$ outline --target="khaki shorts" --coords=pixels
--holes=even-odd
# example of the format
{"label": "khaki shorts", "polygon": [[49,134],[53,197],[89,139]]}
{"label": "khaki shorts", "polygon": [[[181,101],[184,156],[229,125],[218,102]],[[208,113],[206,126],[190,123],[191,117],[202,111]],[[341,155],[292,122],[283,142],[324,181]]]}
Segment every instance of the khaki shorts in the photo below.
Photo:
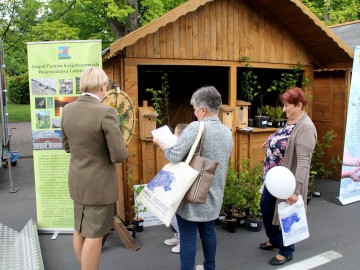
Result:
{"label": "khaki shorts", "polygon": [[103,236],[109,232],[113,228],[114,216],[114,204],[105,205],[97,206],[98,205],[93,206],[85,205],[75,202],[74,203],[74,210],[75,230],[82,236],[88,238],[99,238]]}

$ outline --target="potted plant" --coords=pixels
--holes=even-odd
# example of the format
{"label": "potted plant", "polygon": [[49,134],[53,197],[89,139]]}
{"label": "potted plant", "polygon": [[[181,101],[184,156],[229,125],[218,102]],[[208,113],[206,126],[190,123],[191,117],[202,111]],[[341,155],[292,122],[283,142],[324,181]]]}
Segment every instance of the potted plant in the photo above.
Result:
{"label": "potted plant", "polygon": [[273,127],[277,127],[275,128],[281,127],[285,124],[285,120],[283,116],[283,110],[282,106],[278,106],[274,107],[273,123]]}
{"label": "potted plant", "polygon": [[234,215],[235,213],[235,207],[237,198],[239,193],[238,186],[238,175],[235,169],[233,169],[231,164],[229,164],[227,172],[227,176],[225,186],[224,188],[223,207],[225,209],[226,215],[225,219],[222,221],[223,227],[224,228],[228,230],[229,232],[234,233],[236,232],[236,219]]}
{"label": "potted plant", "polygon": [[[246,223],[247,213],[246,215],[248,208],[248,197],[251,192],[253,192],[249,189],[251,188],[248,184],[248,178],[249,174],[243,170],[238,174],[237,175],[237,188],[238,192],[236,198],[236,200],[234,200],[234,206],[236,207],[237,211],[234,215],[237,221],[237,226],[240,227],[244,227]],[[247,162],[247,160],[243,160],[243,164]]]}
{"label": "potted plant", "polygon": [[164,73],[161,77],[161,89],[148,88],[147,87],[146,92],[148,92],[152,95],[151,99],[152,105],[154,109],[158,114],[158,115],[155,119],[155,120],[157,124],[161,124],[165,123],[169,126],[170,117],[169,113],[170,97],[169,82],[168,73]]}
{"label": "potted plant", "polygon": [[268,117],[267,125],[268,127],[272,127],[273,126],[273,122],[275,118],[275,107],[269,105],[266,105],[263,107],[263,111],[264,115]]}
{"label": "potted plant", "polygon": [[327,151],[332,147],[332,143],[334,139],[337,135],[333,130],[329,130],[319,139],[316,144],[313,152],[312,157],[310,168],[309,182],[308,189],[308,195],[307,202],[309,203],[313,195],[320,196],[320,190],[315,187],[315,178],[318,177],[329,178],[334,170],[336,170],[338,165],[343,163],[339,156],[335,157],[331,157],[329,162],[327,163],[324,162],[323,159]]}
{"label": "potted plant", "polygon": [[258,107],[257,110],[257,115],[255,117],[255,126],[258,128],[266,128],[268,126],[268,122],[269,118],[264,112],[264,108],[262,107]]}
{"label": "potted plant", "polygon": [[133,192],[134,193],[134,197],[129,199],[130,206],[132,219],[131,224],[136,232],[142,232],[143,228],[144,218],[139,216],[139,214],[147,211],[146,207],[145,207],[140,203],[136,201],[137,196],[139,195],[145,186],[144,184],[135,185],[133,184],[133,180],[131,172],[129,170],[128,175],[127,182],[130,188]]}
{"label": "potted plant", "polygon": [[246,202],[246,208],[248,209],[247,222],[246,220],[247,228],[251,231],[260,231],[262,227],[262,217],[260,213],[260,204],[261,194],[259,191],[262,185],[262,166],[263,165],[259,164],[250,168],[249,159],[244,159],[241,164],[239,172],[239,179],[242,179],[241,182],[245,183],[246,188],[244,194]]}
{"label": "potted plant", "polygon": [[268,117],[263,115],[263,108],[264,104],[263,103],[264,97],[267,93],[272,91],[273,89],[271,88],[264,90],[258,81],[258,76],[254,72],[252,67],[249,62],[249,58],[245,56],[241,58],[241,61],[245,63],[246,70],[242,74],[240,83],[241,87],[246,99],[250,102],[255,98],[259,98],[260,106],[257,110],[257,114],[255,117],[255,123],[256,127],[264,128],[267,127],[267,123]]}
{"label": "potted plant", "polygon": [[272,81],[272,85],[266,88],[265,86],[260,84],[260,80],[254,71],[252,66],[250,64],[248,57],[245,56],[241,58],[241,61],[245,63],[245,70],[242,74],[240,84],[245,97],[249,102],[256,98],[260,101],[260,106],[257,110],[257,114],[255,117],[255,123],[256,127],[265,128],[267,127],[267,122],[268,118],[263,114],[265,114],[264,107],[264,99],[267,93],[274,93],[279,96],[288,89],[294,87],[298,85],[303,87],[308,84],[309,84],[310,80],[303,76],[303,71],[304,65],[299,63],[296,65],[294,65],[292,71],[287,72],[281,74],[280,79]]}
{"label": "potted plant", "polygon": [[[246,100],[251,103],[253,100],[258,94],[256,88],[259,87],[257,80],[257,76],[255,75],[249,62],[249,58],[245,56],[241,57],[241,61],[245,63],[246,70],[243,72],[241,78],[240,83],[242,91]],[[251,117],[250,111],[250,107],[248,107],[248,113],[249,121],[247,122],[251,123],[251,126],[253,126],[253,120]]]}

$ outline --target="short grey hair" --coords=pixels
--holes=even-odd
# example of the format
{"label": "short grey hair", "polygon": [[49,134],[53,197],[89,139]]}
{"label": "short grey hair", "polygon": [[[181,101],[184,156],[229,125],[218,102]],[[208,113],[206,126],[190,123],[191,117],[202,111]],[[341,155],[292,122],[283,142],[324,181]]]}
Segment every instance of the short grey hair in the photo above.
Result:
{"label": "short grey hair", "polygon": [[222,102],[221,95],[218,91],[214,86],[205,86],[207,87],[202,87],[200,88],[195,92],[193,94],[190,101],[190,104],[197,107],[205,107],[209,112],[214,113],[218,113],[221,105],[222,105]]}

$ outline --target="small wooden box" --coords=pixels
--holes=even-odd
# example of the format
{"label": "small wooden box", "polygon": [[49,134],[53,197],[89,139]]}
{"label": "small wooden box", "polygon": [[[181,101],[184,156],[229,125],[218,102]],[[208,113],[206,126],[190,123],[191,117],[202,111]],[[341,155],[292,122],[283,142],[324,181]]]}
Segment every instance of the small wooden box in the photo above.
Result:
{"label": "small wooden box", "polygon": [[234,130],[233,123],[234,123],[233,119],[234,121],[235,108],[232,107],[228,105],[222,105],[220,108],[219,114],[219,118],[224,125],[228,127],[232,131]]}
{"label": "small wooden box", "polygon": [[251,104],[251,103],[245,101],[239,100],[237,100],[236,103],[237,108],[236,112],[237,122],[237,128],[244,128],[248,127],[248,109]]}
{"label": "small wooden box", "polygon": [[151,133],[152,130],[156,129],[156,124],[155,119],[158,115],[158,114],[153,107],[147,107],[147,102],[144,102],[144,107],[139,107],[139,121],[140,139],[148,141],[153,139],[153,137]]}

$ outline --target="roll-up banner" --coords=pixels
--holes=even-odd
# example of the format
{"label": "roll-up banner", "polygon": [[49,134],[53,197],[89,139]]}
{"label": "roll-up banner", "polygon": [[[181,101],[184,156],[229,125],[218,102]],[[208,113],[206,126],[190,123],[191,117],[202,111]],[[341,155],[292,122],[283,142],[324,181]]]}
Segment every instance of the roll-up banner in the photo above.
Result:
{"label": "roll-up banner", "polygon": [[342,205],[344,205],[355,202],[360,200],[360,45],[355,48],[351,83],[347,113],[347,117],[344,147],[343,163],[342,168],[340,188],[340,193],[338,198]]}
{"label": "roll-up banner", "polygon": [[70,198],[68,188],[68,172],[70,155],[63,151],[61,137],[61,115],[63,107],[68,103],[76,100],[80,93],[79,80],[84,69],[90,66],[102,67],[101,50],[101,40],[89,40],[85,41],[64,41],[42,42],[27,42],[30,97],[33,152],[37,218],[39,232],[52,232],[63,233],[72,232],[74,227],[73,208],[73,202]]}

